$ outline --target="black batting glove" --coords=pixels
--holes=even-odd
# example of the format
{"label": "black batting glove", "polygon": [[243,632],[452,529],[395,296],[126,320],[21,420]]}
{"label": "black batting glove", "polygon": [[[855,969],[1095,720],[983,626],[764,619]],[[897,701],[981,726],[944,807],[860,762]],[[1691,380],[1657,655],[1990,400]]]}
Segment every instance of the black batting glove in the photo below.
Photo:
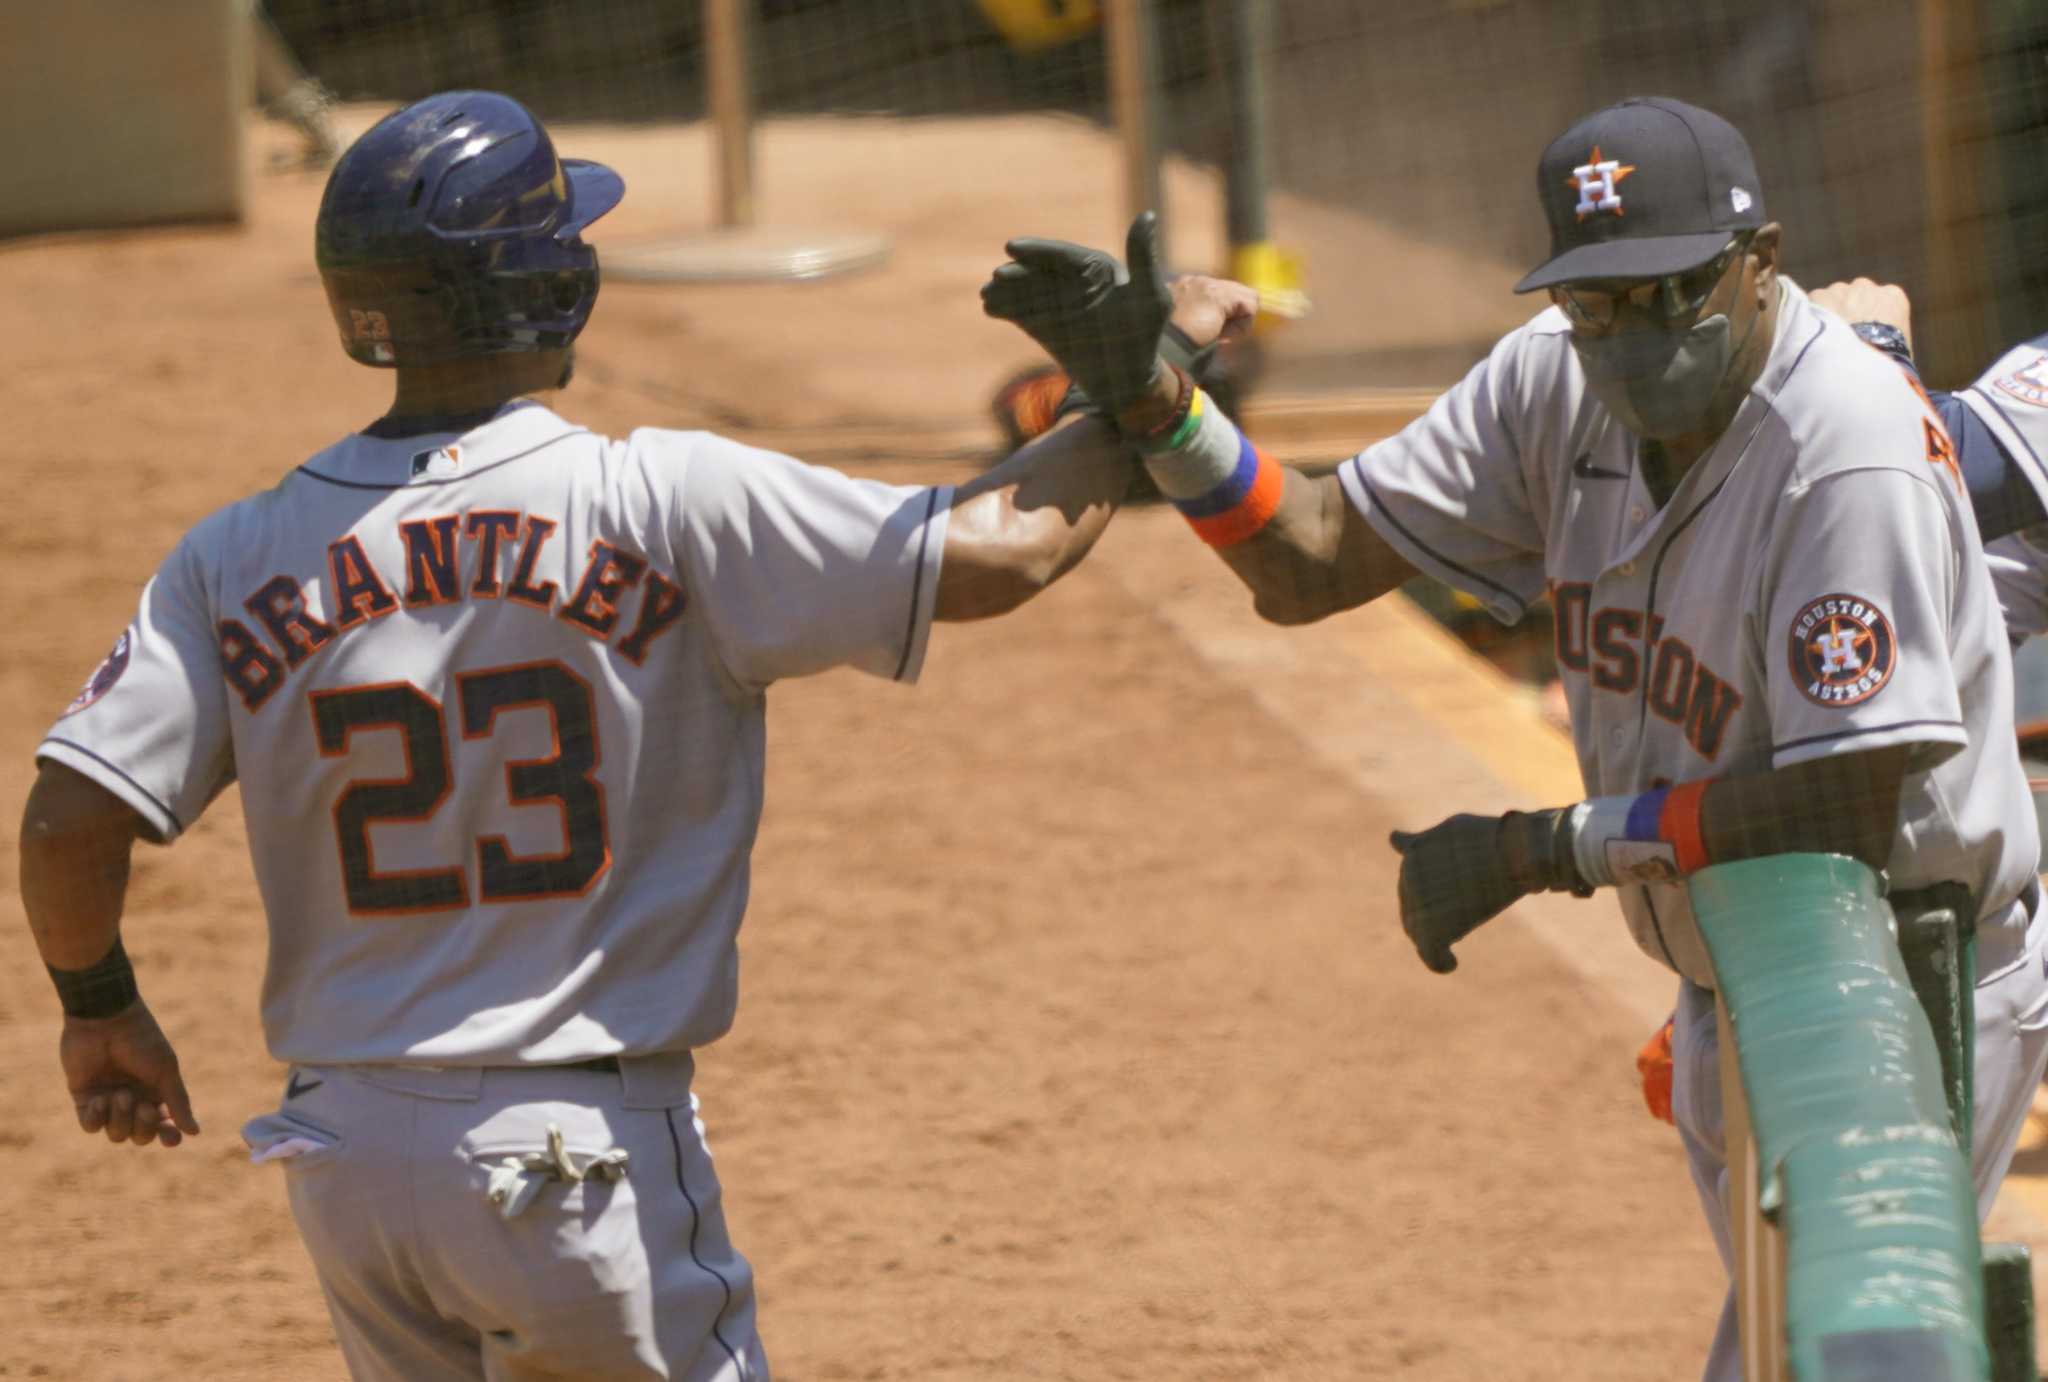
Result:
{"label": "black batting glove", "polygon": [[1567,813],[1555,810],[1499,816],[1456,815],[1420,833],[1393,832],[1389,840],[1400,855],[1399,900],[1403,927],[1425,965],[1435,973],[1451,973],[1458,965],[1452,946],[1525,895],[1551,889],[1587,893],[1573,862]]}
{"label": "black batting glove", "polygon": [[1156,251],[1156,215],[1148,210],[1134,220],[1127,237],[1128,270],[1110,254],[1063,241],[1032,238],[1012,240],[1004,246],[1012,261],[998,267],[980,292],[987,315],[1014,323],[1037,341],[1091,400],[1113,417],[1148,394],[1159,369],[1159,342],[1173,305]]}

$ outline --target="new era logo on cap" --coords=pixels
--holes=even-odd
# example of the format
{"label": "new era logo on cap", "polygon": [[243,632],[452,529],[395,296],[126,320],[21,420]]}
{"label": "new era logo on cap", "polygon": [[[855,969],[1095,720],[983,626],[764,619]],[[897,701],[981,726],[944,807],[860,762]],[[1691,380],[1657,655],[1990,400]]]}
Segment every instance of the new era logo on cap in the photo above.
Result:
{"label": "new era logo on cap", "polygon": [[1551,256],[1515,287],[1521,292],[1579,280],[1649,278],[1680,272],[1714,259],[1736,232],[1762,226],[1766,219],[1753,158],[1739,131],[1714,113],[1669,98],[1645,97],[1626,100],[1585,117],[1551,143],[1539,163],[1538,188],[1551,233]]}

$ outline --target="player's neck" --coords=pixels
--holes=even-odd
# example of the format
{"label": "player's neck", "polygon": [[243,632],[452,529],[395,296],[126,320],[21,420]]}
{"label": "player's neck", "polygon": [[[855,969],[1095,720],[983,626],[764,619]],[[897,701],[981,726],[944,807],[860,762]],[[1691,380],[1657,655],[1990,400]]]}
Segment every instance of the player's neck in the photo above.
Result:
{"label": "player's neck", "polygon": [[399,423],[409,419],[463,417],[487,414],[516,399],[562,386],[568,377],[564,352],[539,352],[528,354],[510,354],[455,361],[439,365],[403,367],[397,373],[394,399],[385,417]]}

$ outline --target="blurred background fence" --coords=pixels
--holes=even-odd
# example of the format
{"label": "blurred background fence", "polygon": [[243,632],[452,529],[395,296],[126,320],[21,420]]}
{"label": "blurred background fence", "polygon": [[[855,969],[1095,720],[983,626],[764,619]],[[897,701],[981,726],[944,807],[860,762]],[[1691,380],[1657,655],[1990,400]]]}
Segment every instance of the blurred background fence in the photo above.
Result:
{"label": "blurred background fence", "polygon": [[[1861,273],[1904,283],[1916,299],[1922,359],[1935,383],[1960,383],[2009,339],[2048,330],[2048,279],[2033,248],[2048,227],[2048,7],[2021,0],[1703,0],[1683,5],[1617,0],[1267,0],[1273,39],[1267,165],[1273,187],[1322,200],[1444,244],[1522,263],[1544,250],[1529,182],[1542,144],[1579,114],[1630,93],[1674,94],[1721,111],[1751,137],[1772,213],[1786,225],[1789,272],[1808,285]],[[672,120],[705,112],[703,5],[696,0],[269,0],[269,14],[306,67],[343,98],[399,101],[460,84],[512,90],[549,119]],[[760,115],[848,111],[920,116],[1051,109],[1105,121],[1111,108],[1105,42],[1094,0],[752,0],[754,97]],[[1159,131],[1165,148],[1220,163],[1233,136],[1221,81],[1237,0],[1153,0]],[[1355,384],[1414,372],[1397,360],[1350,361]],[[1019,167],[1022,180],[1059,179],[1057,166]]]}

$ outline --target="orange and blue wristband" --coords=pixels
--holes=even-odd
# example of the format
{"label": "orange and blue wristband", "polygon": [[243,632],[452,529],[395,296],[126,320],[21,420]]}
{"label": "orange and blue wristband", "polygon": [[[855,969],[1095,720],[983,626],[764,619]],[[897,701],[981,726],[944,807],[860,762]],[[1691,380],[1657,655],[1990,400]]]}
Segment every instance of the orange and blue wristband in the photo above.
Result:
{"label": "orange and blue wristband", "polygon": [[1256,535],[1277,512],[1284,485],[1284,471],[1252,444],[1202,390],[1196,388],[1186,415],[1156,442],[1140,442],[1148,471],[1162,492],[1175,505],[1203,540],[1216,547],[1232,546]]}
{"label": "orange and blue wristband", "polygon": [[1705,867],[1710,861],[1702,831],[1700,804],[1710,782],[1702,780],[1657,788],[1639,795],[1593,798],[1572,808],[1573,854],[1582,879],[1595,886],[1672,881]]}

